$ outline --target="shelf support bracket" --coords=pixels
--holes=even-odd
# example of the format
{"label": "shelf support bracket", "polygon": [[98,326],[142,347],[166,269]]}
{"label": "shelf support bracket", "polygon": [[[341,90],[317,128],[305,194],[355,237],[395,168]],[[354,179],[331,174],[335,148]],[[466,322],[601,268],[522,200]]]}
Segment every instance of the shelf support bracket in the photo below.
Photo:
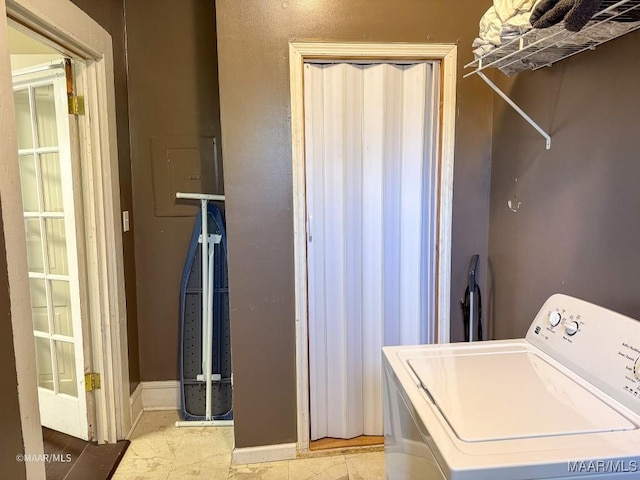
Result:
{"label": "shelf support bracket", "polygon": [[547,133],[516,104],[501,90],[482,72],[478,70],[477,75],[503,99],[507,103],[519,114],[537,131],[546,139],[546,148],[548,151],[551,147],[551,136]]}

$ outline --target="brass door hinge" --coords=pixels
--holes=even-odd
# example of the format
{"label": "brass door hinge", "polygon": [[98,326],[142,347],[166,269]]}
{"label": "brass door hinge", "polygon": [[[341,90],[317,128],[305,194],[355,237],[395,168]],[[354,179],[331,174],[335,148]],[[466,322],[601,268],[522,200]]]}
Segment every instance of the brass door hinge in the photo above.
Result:
{"label": "brass door hinge", "polygon": [[68,98],[68,113],[72,115],[85,115],[85,111],[84,96],[77,96],[69,95]]}
{"label": "brass door hinge", "polygon": [[85,375],[85,391],[90,392],[100,388],[100,373],[89,373]]}

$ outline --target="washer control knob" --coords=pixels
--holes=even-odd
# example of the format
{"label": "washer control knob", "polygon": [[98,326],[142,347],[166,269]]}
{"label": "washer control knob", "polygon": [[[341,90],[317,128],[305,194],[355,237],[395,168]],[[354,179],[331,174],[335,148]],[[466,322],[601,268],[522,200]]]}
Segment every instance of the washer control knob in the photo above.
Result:
{"label": "washer control knob", "polygon": [[561,321],[561,315],[560,311],[556,309],[556,310],[551,311],[549,315],[549,321],[552,326],[555,327],[559,325]]}
{"label": "washer control knob", "polygon": [[636,379],[640,380],[640,356],[636,361],[634,365],[633,371],[636,378]]}
{"label": "washer control knob", "polygon": [[568,336],[572,336],[576,334],[578,332],[579,328],[579,324],[575,321],[569,321],[565,326],[566,333]]}

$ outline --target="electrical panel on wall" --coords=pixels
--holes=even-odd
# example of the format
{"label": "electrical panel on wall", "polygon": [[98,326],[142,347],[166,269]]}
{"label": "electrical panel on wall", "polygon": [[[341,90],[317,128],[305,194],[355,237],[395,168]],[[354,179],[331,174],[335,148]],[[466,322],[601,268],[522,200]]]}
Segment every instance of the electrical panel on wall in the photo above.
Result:
{"label": "electrical panel on wall", "polygon": [[222,194],[219,190],[221,182],[220,168],[218,164],[217,145],[215,137],[183,136],[161,136],[151,138],[151,152],[154,204],[154,212],[156,216],[195,216],[198,212],[198,208],[191,202],[182,202],[176,199],[176,192],[184,192]]}

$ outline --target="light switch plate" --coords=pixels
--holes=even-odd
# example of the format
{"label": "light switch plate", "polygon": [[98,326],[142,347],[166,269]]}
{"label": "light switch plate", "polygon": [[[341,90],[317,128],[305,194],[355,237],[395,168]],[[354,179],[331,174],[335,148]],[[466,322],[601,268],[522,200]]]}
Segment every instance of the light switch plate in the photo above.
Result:
{"label": "light switch plate", "polygon": [[130,228],[130,222],[129,215],[129,211],[123,211],[122,213],[123,227],[123,232],[128,232]]}

